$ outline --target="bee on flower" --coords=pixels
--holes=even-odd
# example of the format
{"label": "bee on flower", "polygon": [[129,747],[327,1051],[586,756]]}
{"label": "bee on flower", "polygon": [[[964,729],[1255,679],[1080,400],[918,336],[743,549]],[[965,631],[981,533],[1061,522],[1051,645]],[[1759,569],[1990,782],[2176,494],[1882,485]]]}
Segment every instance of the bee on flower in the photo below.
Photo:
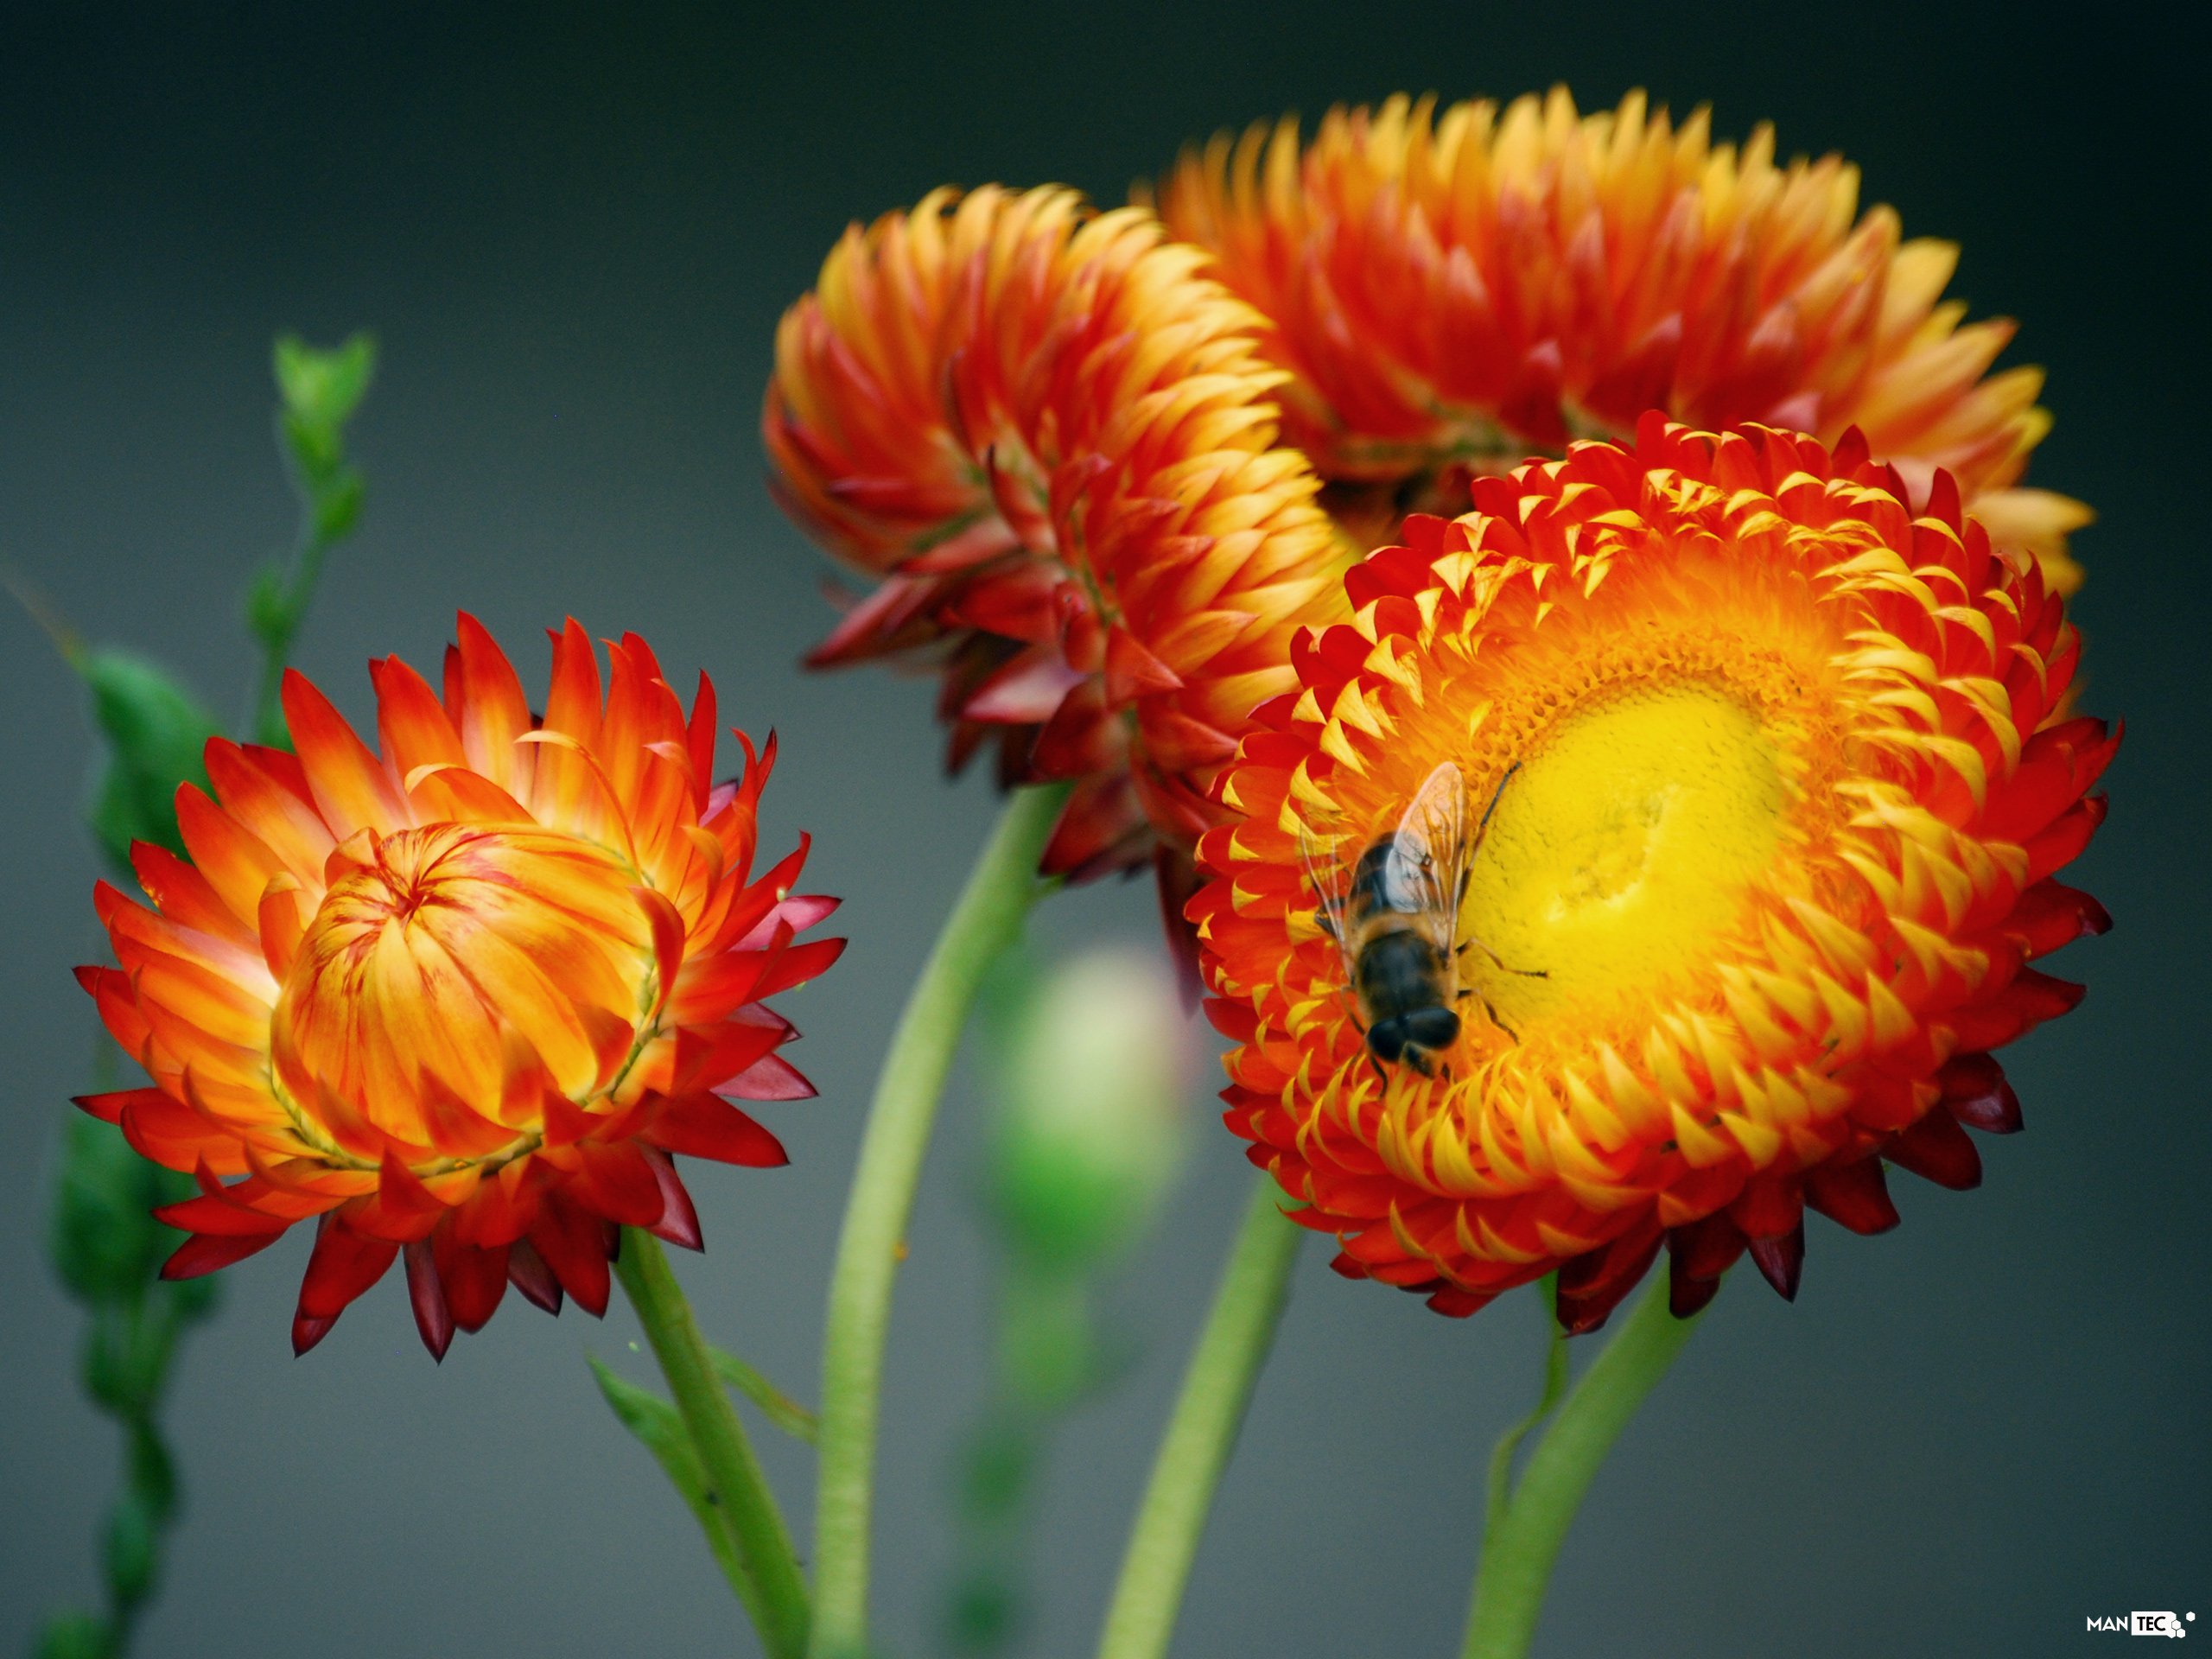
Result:
{"label": "bee on flower", "polygon": [[[1649,415],[1630,447],[1592,442],[1474,485],[1474,511],[1452,522],[1421,518],[1346,578],[1351,621],[1299,639],[1299,688],[1260,709],[1219,789],[1231,820],[1200,842],[1206,886],[1193,903],[1216,1025],[1233,1040],[1228,1121],[1314,1228],[1339,1239],[1339,1270],[1416,1290],[1453,1315],[1556,1270],[1562,1323],[1592,1329],[1666,1248],[1676,1312],[1698,1309],[1746,1252],[1784,1296],[1798,1287],[1808,1207],[1859,1233],[1895,1224],[1884,1171],[1892,1165],[1952,1188],[1978,1184],[1981,1160],[1968,1133],[2018,1129],[2020,1109],[1993,1052],[2077,1002],[2082,990],[2031,964],[2109,921],[2094,899],[2057,880],[2105,815],[2094,787],[2118,741],[2101,722],[2068,713],[2080,642],[2038,565],[1999,557],[1944,473],[1916,514],[1904,480],[1849,433],[1836,449],[1774,429],[1702,435]],[[1382,1067],[1342,995],[1344,955],[1300,846],[1319,824],[1386,821],[1448,766],[1466,779],[1511,778],[1451,916],[1452,938],[1487,946],[1456,959],[1498,1019],[1434,1023],[1418,1065]]]}

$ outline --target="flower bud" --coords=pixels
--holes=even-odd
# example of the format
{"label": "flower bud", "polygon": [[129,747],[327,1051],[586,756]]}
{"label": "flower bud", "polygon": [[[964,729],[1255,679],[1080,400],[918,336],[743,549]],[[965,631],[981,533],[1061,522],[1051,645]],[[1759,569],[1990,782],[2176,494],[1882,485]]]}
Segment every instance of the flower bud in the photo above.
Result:
{"label": "flower bud", "polygon": [[1001,1114],[990,1154],[989,1205],[1014,1250],[1033,1267],[1077,1271],[1102,1265],[1140,1236],[1180,1169],[1186,1139],[1183,1103],[1191,1079],[1194,1043],[1165,961],[1123,949],[1082,954],[1034,982],[1012,1020],[1001,1061]]}

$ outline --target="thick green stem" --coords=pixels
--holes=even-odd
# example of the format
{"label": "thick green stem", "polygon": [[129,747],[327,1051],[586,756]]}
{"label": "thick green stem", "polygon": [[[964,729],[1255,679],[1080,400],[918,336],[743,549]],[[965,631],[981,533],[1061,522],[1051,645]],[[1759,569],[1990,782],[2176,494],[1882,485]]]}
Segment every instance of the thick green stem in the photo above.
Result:
{"label": "thick green stem", "polygon": [[1067,794],[1065,785],[1026,788],[1014,795],[973,871],[908,998],[877,1083],[846,1209],[830,1293],[824,1343],[816,1531],[817,1605],[811,1648],[812,1659],[857,1659],[866,1653],[873,1485],[883,1357],[898,1261],[942,1090],[977,991],[991,963],[1016,938],[1029,906],[1046,888],[1034,870]]}
{"label": "thick green stem", "polygon": [[711,1355],[658,1239],[639,1229],[626,1229],[617,1270],[670,1387],[677,1409],[698,1454],[712,1503],[727,1516],[746,1576],[753,1588],[747,1604],[771,1659],[801,1659],[806,1649],[810,1618],[807,1592],[787,1530],[731,1400],[718,1379]]}
{"label": "thick green stem", "polygon": [[1615,1440],[1685,1345],[1698,1319],[1676,1319],[1669,1311],[1669,1281],[1662,1270],[1573,1390],[1535,1451],[1502,1516],[1487,1529],[1463,1651],[1463,1659],[1524,1659],[1536,1627],[1551,1571],[1581,1500]]}
{"label": "thick green stem", "polygon": [[1274,1342],[1302,1231],[1281,1212],[1281,1194],[1271,1178],[1262,1178],[1231,1249],[1211,1313],[1192,1357],[1131,1534],[1099,1649],[1100,1659],[1159,1659],[1166,1650],[1204,1526],[1262,1367]]}

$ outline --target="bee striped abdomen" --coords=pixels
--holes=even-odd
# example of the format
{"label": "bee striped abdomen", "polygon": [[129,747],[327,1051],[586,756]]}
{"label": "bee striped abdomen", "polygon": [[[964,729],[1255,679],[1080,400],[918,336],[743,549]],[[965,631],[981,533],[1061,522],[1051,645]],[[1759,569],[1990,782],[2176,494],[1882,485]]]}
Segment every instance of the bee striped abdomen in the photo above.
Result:
{"label": "bee striped abdomen", "polygon": [[1444,1004],[1449,995],[1450,964],[1431,940],[1411,928],[1397,928],[1370,936],[1357,954],[1354,992],[1368,1022],[1367,1041],[1371,1051],[1385,1063],[1406,1059],[1425,1072],[1427,1052],[1448,1047],[1457,1038],[1460,1024],[1456,1013]]}

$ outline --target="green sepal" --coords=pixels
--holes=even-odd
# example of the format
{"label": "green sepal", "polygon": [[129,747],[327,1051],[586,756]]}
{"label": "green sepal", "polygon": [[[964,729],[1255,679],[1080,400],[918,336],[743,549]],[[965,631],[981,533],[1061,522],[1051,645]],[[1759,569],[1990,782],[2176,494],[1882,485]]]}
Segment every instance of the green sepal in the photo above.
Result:
{"label": "green sepal", "polygon": [[93,718],[108,747],[108,760],[88,817],[94,834],[116,868],[128,869],[130,842],[141,839],[182,854],[175,803],[175,790],[185,781],[207,785],[204,746],[219,729],[214,718],[162,668],[131,652],[105,648],[83,652],[74,662],[92,695]]}
{"label": "green sepal", "polygon": [[677,1409],[670,1402],[620,1376],[594,1357],[586,1356],[601,1392],[618,1420],[645,1446],[696,1520],[723,1574],[743,1599],[749,1599],[750,1581],[740,1560],[729,1522],[709,1491],[702,1464]]}
{"label": "green sepal", "polygon": [[709,1345],[708,1351],[718,1378],[752,1402],[775,1428],[808,1445],[816,1444],[819,1427],[817,1414],[779,1389],[756,1369],[726,1351]]}

